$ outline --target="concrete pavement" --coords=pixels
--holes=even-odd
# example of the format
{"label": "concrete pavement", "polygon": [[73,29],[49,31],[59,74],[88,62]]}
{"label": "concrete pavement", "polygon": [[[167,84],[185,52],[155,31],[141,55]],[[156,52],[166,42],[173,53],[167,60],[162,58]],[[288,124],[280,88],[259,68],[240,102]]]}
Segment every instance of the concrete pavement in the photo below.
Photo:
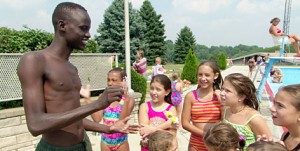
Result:
{"label": "concrete pavement", "polygon": [[[272,132],[273,136],[275,140],[279,140],[282,133],[283,133],[283,129],[281,127],[275,126],[273,125],[272,120],[269,109],[270,104],[269,100],[265,99],[260,102],[260,111],[267,123]],[[179,151],[185,151],[187,150],[189,141],[190,133],[182,129],[179,129],[177,133],[177,137],[179,145]],[[248,66],[232,66],[227,69],[223,71],[222,70],[222,74],[223,78],[229,74],[234,73],[241,73],[247,76],[248,74]],[[129,137],[130,150],[133,151],[140,151],[140,147],[139,143],[141,138],[139,134],[130,134]],[[93,150],[95,151],[99,151],[100,149],[100,135],[93,133],[89,132],[89,135],[93,146]],[[256,79],[254,80],[254,84],[257,88],[262,77],[258,72]],[[185,94],[192,90],[196,88],[196,86],[190,86],[190,87],[184,90],[183,97],[184,99]],[[263,98],[269,98],[269,97],[265,90],[263,88],[263,95],[262,93]],[[150,100],[149,94],[147,94],[146,100]],[[133,121],[129,121],[129,123],[133,123]],[[253,75],[255,74],[254,72]]]}

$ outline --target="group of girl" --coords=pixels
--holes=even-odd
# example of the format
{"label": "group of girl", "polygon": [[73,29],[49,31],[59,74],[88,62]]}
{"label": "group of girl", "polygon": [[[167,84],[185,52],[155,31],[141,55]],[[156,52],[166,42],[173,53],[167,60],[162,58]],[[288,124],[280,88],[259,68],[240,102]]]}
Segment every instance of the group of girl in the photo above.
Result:
{"label": "group of girl", "polygon": [[[172,122],[171,118],[166,116],[166,112],[170,112],[173,117],[177,117],[178,114],[181,114],[180,109],[176,111],[176,108],[182,108],[182,100],[181,96],[182,88],[182,84],[179,80],[179,74],[175,73],[173,75],[173,82],[170,81],[169,77],[162,74],[157,75],[152,78],[150,85],[150,91],[151,101],[141,104],[139,110],[139,124],[141,124],[140,133],[143,139],[141,142],[141,146],[142,150],[148,150],[148,136],[158,130],[167,130],[175,136],[179,121],[176,123]],[[134,106],[134,99],[126,93],[123,96],[121,101],[117,100],[111,104],[108,108],[96,112],[91,115],[92,119],[96,122],[101,122],[103,119],[103,123],[110,126],[114,124],[118,120],[124,119],[125,117],[130,116]],[[101,136],[101,151],[129,151],[128,134],[124,134],[120,133],[109,134],[103,133]],[[126,74],[123,69],[119,68],[114,68],[108,72],[107,83],[108,86],[120,86],[126,88]],[[90,98],[90,85],[87,85],[85,89],[84,86],[79,93],[85,98],[85,103],[91,103]]]}
{"label": "group of girl", "polygon": [[[188,149],[190,151],[209,150],[220,151],[231,147],[232,150],[251,148],[255,148],[259,143],[255,142],[258,136],[264,136],[264,140],[272,140],[272,135],[265,121],[259,112],[259,103],[255,95],[256,91],[255,87],[252,82],[248,77],[238,73],[234,73],[226,76],[223,82],[220,70],[215,62],[209,61],[205,61],[198,66],[197,76],[198,82],[197,89],[190,92],[185,96],[184,103],[182,112],[172,105],[174,104],[180,109],[182,100],[171,99],[175,91],[182,92],[182,89],[176,89],[176,85],[179,81],[173,80],[173,84],[167,76],[163,75],[157,75],[152,78],[150,84],[150,94],[151,100],[142,104],[139,109],[139,114],[140,134],[142,138],[141,145],[141,150],[145,151],[151,149],[158,135],[168,130],[176,141],[176,132],[180,122],[183,128],[191,133]],[[283,135],[282,140],[288,150],[298,150],[300,146],[300,84],[282,87],[275,96],[274,105],[271,109],[273,121],[274,125],[285,126],[289,131]],[[122,101],[111,104],[107,109],[97,112],[92,115],[93,119],[98,123],[102,117],[105,123],[110,124],[117,119],[121,119],[129,115],[133,108],[133,99],[125,93]],[[126,134],[102,134],[101,150],[130,150],[129,147]],[[120,71],[113,70],[108,73],[108,85],[123,85],[124,74]],[[167,138],[168,143],[162,143],[164,139],[159,139],[160,144],[164,145],[166,151],[178,148],[177,142]],[[182,114],[182,118],[175,122],[168,116],[166,116],[166,112],[171,113],[171,117],[176,117]],[[215,131],[225,131],[223,137],[214,135]],[[226,127],[232,132],[234,137],[227,137]],[[161,145],[154,145],[156,149]],[[223,142],[222,145],[217,143]],[[223,134],[218,132],[216,134]],[[221,138],[225,140],[218,140]]]}

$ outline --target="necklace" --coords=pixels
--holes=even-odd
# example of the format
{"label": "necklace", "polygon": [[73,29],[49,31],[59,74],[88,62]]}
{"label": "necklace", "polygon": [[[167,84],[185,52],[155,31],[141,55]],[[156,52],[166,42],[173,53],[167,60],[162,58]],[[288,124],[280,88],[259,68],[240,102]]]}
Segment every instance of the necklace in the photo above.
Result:
{"label": "necklace", "polygon": [[244,110],[246,106],[243,106],[242,109],[239,110],[235,113],[232,112],[232,109],[231,112],[232,114],[236,114]]}

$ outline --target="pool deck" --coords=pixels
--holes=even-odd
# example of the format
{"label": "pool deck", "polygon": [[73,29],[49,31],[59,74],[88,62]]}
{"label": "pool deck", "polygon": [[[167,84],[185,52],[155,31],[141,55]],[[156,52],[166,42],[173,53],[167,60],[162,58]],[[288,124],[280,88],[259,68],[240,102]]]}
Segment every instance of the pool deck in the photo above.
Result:
{"label": "pool deck", "polygon": [[[272,133],[275,140],[279,140],[281,135],[283,131],[282,127],[275,126],[273,125],[271,115],[269,109],[268,109],[271,103],[268,99],[269,97],[264,87],[262,94],[262,100],[260,103],[260,111],[262,115],[267,123]],[[179,151],[185,151],[187,150],[189,141],[190,133],[181,128],[178,130],[177,137],[179,145]],[[241,73],[247,76],[248,74],[248,66],[242,65],[240,66],[232,66],[223,71],[222,72],[223,79],[226,75],[233,73]],[[140,151],[140,147],[139,142],[141,138],[139,134],[130,134],[129,136],[129,140],[130,150],[133,151]],[[100,149],[100,136],[98,135],[89,135],[93,146],[93,150],[95,151],[99,151]],[[254,82],[254,85],[258,88],[260,80],[261,80],[262,76],[259,72]],[[191,90],[196,88],[196,86],[191,86],[191,87],[185,90],[183,94],[184,98],[185,94]],[[151,99],[150,98],[148,93],[147,96],[146,100],[147,100]],[[253,76],[256,75],[254,71]]]}

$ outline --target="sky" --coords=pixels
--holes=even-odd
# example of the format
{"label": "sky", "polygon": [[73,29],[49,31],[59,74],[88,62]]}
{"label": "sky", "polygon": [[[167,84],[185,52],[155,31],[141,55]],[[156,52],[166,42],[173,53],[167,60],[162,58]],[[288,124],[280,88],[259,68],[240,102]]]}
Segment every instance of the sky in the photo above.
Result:
{"label": "sky", "polygon": [[[165,26],[165,30],[166,40],[171,40],[175,42],[181,29],[185,26],[189,27],[195,36],[197,44],[209,46],[235,46],[240,44],[249,45],[256,45],[262,47],[270,47],[274,46],[272,38],[268,32],[270,25],[270,20],[275,17],[279,17],[282,21],[277,27],[283,28],[283,20],[284,16],[285,0],[149,0],[157,13],[162,15],[162,19]],[[22,25],[27,25],[29,28],[42,30],[53,33],[53,27],[51,21],[51,16],[56,5],[64,1],[58,0],[0,0],[0,27],[7,27],[13,29],[20,30],[24,29]],[[92,20],[91,31],[92,36],[98,35],[97,30],[99,24],[103,22],[103,15],[106,9],[109,7],[113,0],[68,0],[80,4],[86,8]],[[292,0],[289,33],[300,35],[300,0]],[[139,10],[144,0],[129,0],[135,9]]]}

